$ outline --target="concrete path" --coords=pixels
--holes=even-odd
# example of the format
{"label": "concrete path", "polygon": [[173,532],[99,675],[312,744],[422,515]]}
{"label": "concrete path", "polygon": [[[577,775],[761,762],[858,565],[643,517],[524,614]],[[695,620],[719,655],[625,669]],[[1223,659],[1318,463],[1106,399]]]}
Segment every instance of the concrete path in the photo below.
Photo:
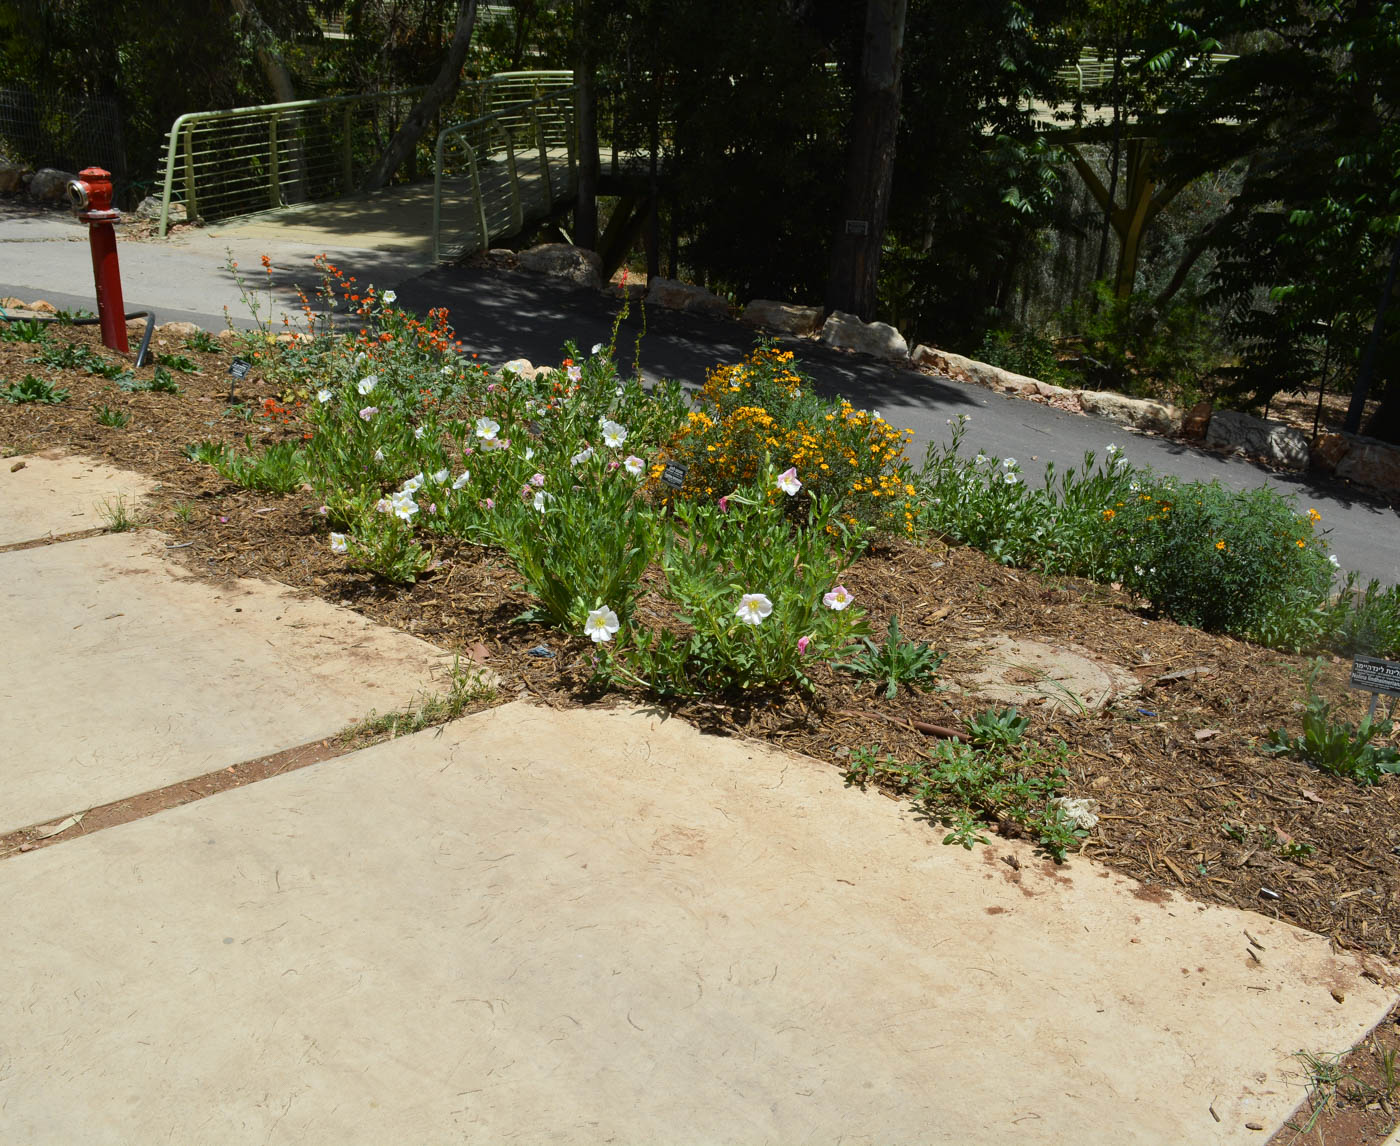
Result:
{"label": "concrete path", "polygon": [[6,462],[0,469],[0,547],[104,527],[111,512],[123,506],[135,509],[154,483],[142,475],[116,469],[87,457],[65,457],[62,451],[54,450]]}
{"label": "concrete path", "polygon": [[[162,556],[165,535],[140,530],[0,553],[0,787],[0,832],[35,824],[330,736],[376,709],[382,713],[403,707],[450,671],[452,658],[432,645],[373,624],[357,614],[273,584],[242,580],[222,588],[200,581]],[[71,505],[88,505],[104,490],[138,487],[130,476],[93,464],[86,483],[72,480],[81,461],[34,458],[21,471],[0,473],[0,538],[27,530],[34,538],[71,531]]]}
{"label": "concrete path", "polygon": [[[215,330],[229,320],[244,328],[253,323],[224,261],[231,250],[248,282],[258,289],[262,317],[279,330],[283,313],[299,318],[294,285],[311,290],[319,281],[312,259],[323,250],[359,280],[397,291],[399,304],[420,311],[446,305],[460,338],[490,364],[524,356],[537,363],[558,362],[569,339],[584,348],[610,337],[619,302],[587,291],[567,291],[532,275],[461,267],[432,267],[427,253],[377,215],[357,232],[353,215],[332,205],[310,232],[306,220],[287,230],[257,219],[186,231],[166,243],[122,243],[121,256],[128,307],[153,307],[161,321],[188,320]],[[894,425],[915,430],[910,456],[919,464],[929,443],[947,441],[949,417],[971,414],[967,446],[1018,460],[1029,481],[1039,483],[1049,462],[1059,471],[1081,464],[1086,449],[1102,455],[1110,441],[1125,448],[1131,461],[1187,479],[1217,480],[1237,490],[1266,484],[1319,510],[1342,569],[1400,584],[1400,511],[1302,475],[1269,472],[1250,463],[1161,439],[1138,436],[1105,419],[1071,414],[822,347],[807,340],[793,340],[802,365],[825,393],[846,395],[859,407],[878,409]],[[91,267],[83,228],[65,216],[0,205],[0,295],[45,296],[57,306],[93,308]],[[649,309],[640,357],[644,375],[701,385],[708,367],[737,359],[753,347],[755,332],[735,322],[680,315]],[[636,306],[619,339],[619,365],[630,370],[642,316]],[[271,298],[258,259],[266,252],[273,261]]]}
{"label": "concrete path", "polygon": [[[847,790],[833,769],[638,712],[552,712],[515,704],[0,864],[0,890],[13,918],[0,947],[12,983],[0,1011],[6,1059],[0,1098],[14,1140],[29,1142],[705,1142],[1218,1143],[1260,1141],[1250,1122],[1275,1129],[1301,1097],[1290,1052],[1346,1046],[1366,1031],[1392,1000],[1317,936],[1234,910],[1134,897],[1132,884],[1084,861],[1058,871],[1022,847],[952,850],[892,801]],[[1246,930],[1262,944],[1261,963],[1249,958]]]}
{"label": "concrete path", "polygon": [[[1339,1051],[1358,1040],[1395,1000],[1319,937],[1256,914],[1176,900],[1080,859],[1058,869],[1020,844],[954,850],[898,802],[846,788],[834,768],[636,710],[554,712],[515,703],[417,734],[41,849],[0,859],[0,957],[10,988],[0,994],[0,1138],[21,1143],[697,1142],[1223,1143],[1264,1141],[1304,1096],[1293,1051]],[[96,537],[1,553],[0,801],[11,824],[63,813],[323,735],[348,716],[398,701],[438,663],[430,647],[266,584],[218,592],[175,571],[160,555],[158,533]]]}

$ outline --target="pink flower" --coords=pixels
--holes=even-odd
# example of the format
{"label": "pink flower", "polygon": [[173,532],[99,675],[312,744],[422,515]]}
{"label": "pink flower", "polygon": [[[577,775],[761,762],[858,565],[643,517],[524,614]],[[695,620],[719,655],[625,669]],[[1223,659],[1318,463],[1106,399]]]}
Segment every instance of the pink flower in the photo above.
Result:
{"label": "pink flower", "polygon": [[804,636],[798,639],[797,644],[799,655],[805,655],[808,646],[811,640],[811,636]]}
{"label": "pink flower", "polygon": [[482,506],[487,509],[493,509],[495,504],[493,499],[488,497],[481,502]]}
{"label": "pink flower", "polygon": [[540,473],[535,473],[530,479],[530,484],[537,488],[545,486],[546,478],[544,474]]}
{"label": "pink flower", "polygon": [[837,585],[822,598],[824,604],[829,608],[836,611],[841,611],[848,607],[854,600],[853,596],[844,585]]}
{"label": "pink flower", "polygon": [[727,496],[721,496],[718,502],[718,505],[722,513],[728,513],[728,504],[729,500]]}

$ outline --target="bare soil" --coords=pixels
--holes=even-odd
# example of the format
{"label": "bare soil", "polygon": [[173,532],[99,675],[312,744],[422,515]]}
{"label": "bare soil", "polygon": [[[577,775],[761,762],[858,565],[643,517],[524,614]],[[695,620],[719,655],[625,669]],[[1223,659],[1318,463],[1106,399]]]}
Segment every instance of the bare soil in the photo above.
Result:
{"label": "bare soil", "polygon": [[[1007,569],[966,548],[883,540],[852,567],[845,582],[868,609],[872,632],[882,633],[893,610],[905,635],[951,651],[939,675],[953,685],[978,669],[967,643],[995,634],[1077,647],[1134,675],[1142,690],[1097,712],[1030,706],[1033,736],[1070,747],[1068,794],[1097,800],[1101,819],[1082,852],[1139,880],[1143,897],[1194,899],[1262,912],[1330,937],[1335,947],[1371,957],[1369,974],[1386,983],[1400,959],[1400,783],[1393,776],[1371,789],[1260,750],[1261,739],[1280,725],[1297,732],[1308,660],[1165,622],[1115,588]],[[271,495],[237,488],[181,453],[190,442],[299,439],[299,410],[254,370],[239,386],[240,404],[228,404],[230,354],[193,352],[178,338],[158,336],[153,348],[193,358],[201,373],[176,375],[181,394],[129,393],[98,377],[35,365],[31,343],[0,343],[0,385],[32,373],[71,392],[60,405],[0,405],[0,455],[10,467],[37,451],[60,447],[150,475],[159,483],[140,519],[181,545],[169,554],[204,578],[264,577],[325,598],[487,665],[502,678],[499,700],[527,697],[555,707],[650,699],[602,692],[590,680],[591,642],[513,620],[531,604],[502,553],[463,544],[437,544],[438,566],[413,586],[391,586],[348,567],[328,549],[325,526],[309,494]],[[814,670],[815,691],[666,702],[668,708],[715,734],[754,737],[843,766],[853,749],[874,745],[908,760],[930,750],[930,739],[911,722],[956,727],[980,705],[957,691],[904,691],[888,702],[871,684],[824,666]],[[1364,1087],[1342,1088],[1321,1125],[1331,1143],[1378,1143],[1395,1122],[1395,1095],[1379,1098],[1380,1073]],[[291,767],[345,750],[333,743],[308,746],[296,757],[243,764],[226,780],[206,777],[127,804],[135,816]],[[1346,688],[1348,665],[1334,658],[1324,669],[1320,688],[1349,720],[1361,717],[1368,698]],[[1380,1050],[1400,1043],[1395,1014],[1354,1054],[1354,1074],[1381,1070]],[[101,349],[95,329],[55,327],[51,336]],[[0,842],[0,855],[44,843],[28,828]],[[100,425],[95,412],[103,406],[131,415],[124,428]],[[1281,1137],[1278,1141],[1322,1142],[1316,1137]]]}

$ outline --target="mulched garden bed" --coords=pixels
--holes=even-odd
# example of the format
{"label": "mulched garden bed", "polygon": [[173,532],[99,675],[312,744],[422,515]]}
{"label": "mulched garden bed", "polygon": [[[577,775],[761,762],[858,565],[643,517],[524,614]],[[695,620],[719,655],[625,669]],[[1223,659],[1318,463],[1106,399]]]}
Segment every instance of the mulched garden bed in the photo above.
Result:
{"label": "mulched garden bed", "polygon": [[[1298,731],[1308,660],[1160,621],[1113,588],[1003,568],[970,549],[889,541],[874,546],[844,580],[869,612],[871,632],[882,634],[893,606],[905,636],[953,650],[940,675],[952,683],[972,667],[959,645],[993,633],[1079,647],[1134,674],[1143,690],[1097,713],[1030,706],[1033,737],[1069,745],[1069,794],[1098,800],[1101,819],[1082,852],[1142,881],[1144,898],[1180,896],[1260,911],[1330,937],[1336,946],[1400,962],[1400,783],[1393,777],[1370,789],[1259,751],[1259,740],[1279,725]],[[531,604],[501,553],[464,544],[434,544],[437,566],[412,587],[389,586],[347,566],[328,549],[324,523],[307,493],[276,496],[239,489],[183,455],[183,446],[205,438],[236,443],[301,437],[296,400],[270,390],[255,371],[238,386],[243,405],[227,405],[229,354],[192,352],[179,338],[158,336],[155,349],[192,358],[203,372],[176,375],[182,394],[129,393],[98,377],[34,365],[32,343],[0,342],[0,381],[33,374],[71,392],[61,405],[0,405],[0,455],[16,466],[25,454],[57,447],[147,474],[160,484],[140,520],[170,535],[172,557],[207,579],[262,576],[323,597],[486,664],[502,677],[501,701],[523,696],[550,705],[610,704],[634,698],[590,684],[591,642],[513,620]],[[955,691],[903,692],[889,702],[869,683],[822,666],[814,672],[815,693],[665,702],[671,710],[713,733],[753,737],[842,766],[852,750],[875,745],[906,760],[930,749],[931,742],[909,720],[956,726],[979,705]],[[1347,665],[1334,659],[1323,671],[1320,687],[1347,719],[1359,719],[1368,698],[1346,690]],[[102,349],[94,328],[54,328],[50,336]],[[126,427],[102,426],[95,418],[98,406],[130,412]]]}

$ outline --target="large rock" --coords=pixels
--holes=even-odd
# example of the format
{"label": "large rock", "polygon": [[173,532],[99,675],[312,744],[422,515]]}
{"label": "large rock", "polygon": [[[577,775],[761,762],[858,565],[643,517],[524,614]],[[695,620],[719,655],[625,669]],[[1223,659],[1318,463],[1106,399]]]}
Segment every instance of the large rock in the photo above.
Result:
{"label": "large rock", "polygon": [[160,324],[156,329],[157,334],[167,337],[185,339],[196,335],[202,332],[202,328],[197,324],[186,321],[175,321]]}
{"label": "large rock", "polygon": [[910,356],[916,364],[930,368],[946,377],[969,381],[1003,393],[1024,396],[1038,394],[1038,380],[1018,374],[951,352],[919,344]]}
{"label": "large rock", "polygon": [[25,178],[29,173],[29,168],[22,163],[0,160],[0,192],[16,192],[23,189]]}
{"label": "large rock", "polygon": [[772,300],[757,299],[750,302],[743,312],[742,321],[748,324],[799,336],[810,335],[820,329],[824,312],[822,307],[791,305]]}
{"label": "large rock", "polygon": [[1306,436],[1294,427],[1279,422],[1269,421],[1236,411],[1220,410],[1212,415],[1205,438],[1208,445],[1237,449],[1289,468],[1303,469],[1309,463],[1309,445]]}
{"label": "large rock", "polygon": [[650,280],[646,298],[649,303],[671,309],[692,313],[706,314],[718,317],[729,317],[728,303],[705,288],[675,280],[657,277]]}
{"label": "large rock", "polygon": [[1353,439],[1345,434],[1330,432],[1322,432],[1315,437],[1310,447],[1310,461],[1312,468],[1325,473],[1334,473],[1339,464],[1352,448]]}
{"label": "large rock", "polygon": [[575,286],[602,290],[601,259],[595,252],[567,244],[552,243],[538,246],[519,254],[518,258],[519,266],[523,269],[566,281]]}
{"label": "large rock", "polygon": [[1350,449],[1335,468],[1337,476],[1367,487],[1390,493],[1400,493],[1400,447],[1369,438],[1352,437]]}
{"label": "large rock", "polygon": [[1183,437],[1193,440],[1204,440],[1213,411],[1213,403],[1208,400],[1202,400],[1193,406],[1182,419],[1181,432]]}
{"label": "large rock", "polygon": [[[155,196],[146,196],[135,210],[136,217],[143,220],[159,221],[161,213],[162,199]],[[187,221],[187,213],[184,203],[173,202],[169,204],[167,220],[169,224],[183,223]]]}
{"label": "large rock", "polygon": [[820,339],[824,344],[841,349],[846,349],[888,360],[908,359],[908,346],[902,335],[892,326],[880,322],[865,323],[856,316],[835,310],[827,319],[821,330]]}
{"label": "large rock", "polygon": [[1181,411],[1173,406],[1150,399],[1136,399],[1118,393],[1082,390],[1077,392],[1080,405],[1086,413],[1107,417],[1137,428],[1163,434],[1175,433],[1182,423]]}
{"label": "large rock", "polygon": [[36,172],[29,182],[28,193],[31,198],[43,202],[56,202],[65,198],[67,193],[67,185],[69,181],[76,179],[76,175],[51,168],[43,168]]}

